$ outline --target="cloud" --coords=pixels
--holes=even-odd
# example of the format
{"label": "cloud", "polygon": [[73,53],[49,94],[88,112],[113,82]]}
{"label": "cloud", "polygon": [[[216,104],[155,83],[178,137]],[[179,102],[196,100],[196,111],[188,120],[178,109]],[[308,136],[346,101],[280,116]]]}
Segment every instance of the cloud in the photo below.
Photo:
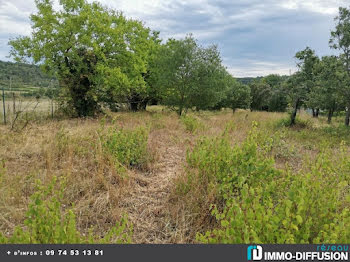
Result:
{"label": "cloud", "polygon": [[29,34],[30,30],[29,19],[30,11],[22,9],[16,5],[16,2],[2,1],[0,4],[0,35],[8,34],[9,35],[18,35]]}
{"label": "cloud", "polygon": [[[102,4],[118,10],[122,10],[126,16],[144,21],[146,26],[161,32],[161,38],[166,39],[171,37],[182,38],[191,32],[203,45],[218,44],[225,64],[234,76],[254,76],[272,73],[288,74],[290,69],[295,70],[295,63],[293,58],[296,52],[308,46],[316,50],[317,54],[324,55],[331,53],[328,46],[328,41],[331,30],[334,26],[333,17],[337,14],[338,6],[344,6],[348,5],[348,0],[287,0],[283,1],[277,0],[193,0],[189,1],[183,0],[99,0]],[[34,0],[23,1],[19,0],[0,0],[0,35],[1,41],[17,35],[26,35],[30,34],[29,14],[35,11]],[[4,59],[4,53],[8,52],[8,47],[3,42],[0,46],[0,59]],[[54,0],[57,7],[58,0]]]}
{"label": "cloud", "polygon": [[333,15],[337,14],[339,5],[340,6],[345,6],[349,3],[345,0],[316,0],[308,1],[292,0],[288,0],[281,3],[281,7],[288,9],[298,10],[302,10],[305,9],[312,12],[324,14],[329,15]]}
{"label": "cloud", "polygon": [[[295,72],[296,70],[292,64],[275,62],[270,62],[255,60],[247,59],[243,59],[243,60],[230,63],[231,65],[227,69],[230,73],[236,77],[248,77],[246,76],[253,77],[264,76],[272,74],[288,75]],[[249,74],[246,73],[249,72]]]}

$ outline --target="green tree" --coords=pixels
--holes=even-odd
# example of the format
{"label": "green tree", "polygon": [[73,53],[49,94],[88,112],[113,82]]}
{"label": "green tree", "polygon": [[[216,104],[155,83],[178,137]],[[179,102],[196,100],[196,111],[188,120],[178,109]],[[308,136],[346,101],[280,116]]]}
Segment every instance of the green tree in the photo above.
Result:
{"label": "green tree", "polygon": [[297,72],[291,76],[286,82],[286,86],[288,90],[288,95],[289,101],[292,107],[292,109],[290,121],[290,126],[295,125],[296,121],[297,110],[299,109],[305,100],[307,96],[307,90],[303,75],[301,72]]}
{"label": "green tree", "polygon": [[197,110],[206,110],[211,108],[225,97],[224,92],[226,88],[226,79],[227,75],[232,76],[228,74],[222,63],[221,57],[216,45],[205,48],[199,47],[197,54],[198,58],[197,79],[197,83],[193,85],[193,89],[192,104]]}
{"label": "green tree", "polygon": [[68,98],[68,104],[72,106],[78,116],[86,116],[93,115],[100,110],[100,102],[106,102],[110,105],[117,102],[128,102],[135,93],[146,93],[147,86],[142,76],[147,70],[147,58],[149,54],[148,50],[152,42],[149,28],[144,27],[140,21],[126,19],[121,13],[107,8],[96,2],[90,4],[85,0],[60,0],[60,10],[55,12],[52,1],[47,0],[35,0],[38,11],[36,14],[31,15],[32,29],[31,36],[18,38],[10,41],[12,47],[11,54],[18,60],[24,61],[28,58],[35,63],[40,64],[45,71],[56,74],[61,86],[63,86]]}
{"label": "green tree", "polygon": [[313,117],[318,117],[319,109],[314,107],[313,103],[311,103],[311,99],[309,104],[309,95],[316,92],[315,87],[317,89],[315,72],[314,69],[319,60],[319,58],[315,55],[315,51],[308,47],[305,48],[305,49],[296,53],[295,58],[298,60],[297,65],[300,70],[302,79],[303,79],[304,85],[306,93],[306,97],[303,98],[303,103],[304,103],[308,106],[310,106],[313,112]]}
{"label": "green tree", "polygon": [[268,99],[268,111],[273,112],[285,112],[287,108],[288,104],[287,99],[287,94],[283,84],[286,80],[287,76],[280,76],[275,74],[271,74],[263,78],[261,81],[269,85],[270,87],[270,96]]}
{"label": "green tree", "polygon": [[250,107],[250,105],[251,99],[249,86],[243,84],[239,82],[228,73],[227,72],[226,79],[226,86],[225,97],[214,107],[217,109],[225,108],[229,108],[233,110],[234,113],[238,108],[245,109],[246,109]]}
{"label": "green tree", "polygon": [[139,110],[145,110],[148,103],[154,104],[158,104],[161,99],[161,94],[160,90],[161,86],[158,84],[159,74],[159,68],[158,59],[161,52],[162,45],[159,36],[160,33],[158,31],[154,31],[152,35],[152,43],[149,51],[148,62],[147,60],[148,67],[147,71],[142,75],[145,81],[147,86],[147,91],[139,105]]}
{"label": "green tree", "polygon": [[287,99],[287,94],[283,84],[287,77],[276,75],[277,74],[272,74],[262,78],[258,78],[254,81],[250,83],[251,94],[252,98],[251,103],[251,110],[255,110],[262,111],[260,110],[275,112],[285,112],[288,104]]}
{"label": "green tree", "polygon": [[200,47],[195,39],[191,35],[181,40],[169,39],[165,46],[164,45],[158,57],[158,84],[161,88],[162,100],[164,104],[176,110],[180,116],[190,108],[196,108],[197,110],[210,108],[217,104],[223,97],[225,69],[221,64],[221,60],[220,55],[216,46],[212,46],[207,48]]}
{"label": "green tree", "polygon": [[271,96],[271,88],[269,84],[260,80],[256,80],[249,84],[249,86],[251,91],[251,96],[252,98],[250,107],[252,111],[255,110],[259,111],[264,110],[268,111],[268,101]]}
{"label": "green tree", "polygon": [[307,103],[309,96],[312,91],[316,86],[315,81],[314,69],[319,60],[319,59],[315,54],[314,50],[312,50],[308,46],[305,49],[296,53],[295,58],[298,60],[297,65],[300,70],[287,80],[288,91],[288,95],[293,108],[291,115],[291,119],[290,124],[294,126],[298,108],[299,109],[302,104]]}
{"label": "green tree", "polygon": [[320,108],[328,111],[328,123],[330,123],[334,114],[335,110],[340,108],[344,108],[343,104],[343,97],[342,90],[344,90],[344,85],[346,85],[346,73],[344,69],[342,61],[338,57],[334,56],[324,56],[319,63],[315,66],[317,84],[317,88],[312,91],[309,96],[313,104]]}
{"label": "green tree", "polygon": [[335,19],[336,23],[335,30],[331,32],[331,37],[329,42],[331,48],[340,50],[341,54],[340,58],[343,60],[344,66],[348,76],[347,80],[347,84],[343,86],[341,93],[342,93],[346,101],[347,111],[346,109],[345,125],[349,127],[350,121],[350,9],[339,7],[339,15]]}

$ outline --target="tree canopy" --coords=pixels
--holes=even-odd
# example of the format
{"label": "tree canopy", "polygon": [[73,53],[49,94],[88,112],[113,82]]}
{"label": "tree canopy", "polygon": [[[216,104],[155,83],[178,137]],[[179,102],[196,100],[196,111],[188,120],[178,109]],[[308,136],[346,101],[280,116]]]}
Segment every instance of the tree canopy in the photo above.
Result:
{"label": "tree canopy", "polygon": [[191,108],[202,109],[207,109],[217,104],[224,97],[225,83],[225,78],[226,70],[222,65],[220,55],[216,46],[211,46],[207,48],[202,48],[190,34],[184,39],[179,40],[169,39],[162,49],[158,62],[159,76],[158,80],[162,95],[162,100],[164,104],[176,109],[179,115]]}
{"label": "tree canopy", "polygon": [[343,62],[345,70],[348,76],[346,80],[347,84],[343,86],[342,91],[341,91],[346,101],[347,111],[345,121],[345,125],[350,126],[350,9],[345,8],[340,6],[339,11],[339,15],[335,19],[336,23],[335,30],[331,32],[331,37],[329,42],[331,48],[340,50],[341,54],[340,53],[340,58]]}
{"label": "tree canopy", "polygon": [[56,75],[61,84],[66,90],[68,104],[72,106],[78,116],[94,115],[100,108],[99,102],[105,102],[110,105],[117,101],[129,101],[135,93],[142,94],[146,93],[147,86],[143,76],[147,71],[147,62],[150,48],[154,42],[150,30],[138,21],[125,18],[122,13],[107,8],[96,2],[90,3],[84,0],[60,0],[61,9],[55,12],[52,1],[46,0],[35,0],[38,12],[31,16],[32,26],[31,36],[18,38],[9,42],[12,47],[11,54],[19,61],[26,59],[40,65],[46,71]]}

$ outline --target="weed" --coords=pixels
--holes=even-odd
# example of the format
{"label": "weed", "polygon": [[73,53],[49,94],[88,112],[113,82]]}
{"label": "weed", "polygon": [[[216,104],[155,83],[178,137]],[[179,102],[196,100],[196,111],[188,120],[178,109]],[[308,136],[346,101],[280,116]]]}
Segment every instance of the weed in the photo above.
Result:
{"label": "weed", "polygon": [[228,198],[222,211],[216,207],[211,211],[221,226],[204,234],[198,233],[197,240],[206,243],[268,243],[272,244],[297,243],[345,243],[350,241],[350,200],[349,187],[350,169],[348,152],[344,148],[341,158],[333,159],[330,153],[321,153],[316,160],[316,164],[310,163],[310,172],[294,174],[286,170],[282,176],[275,176],[273,180],[261,176],[260,183],[255,184],[249,183],[244,184],[240,194],[233,197]]}
{"label": "weed", "polygon": [[0,233],[0,243],[23,244],[63,244],[94,243],[130,243],[131,235],[131,230],[128,226],[128,221],[124,218],[102,238],[93,234],[93,229],[91,229],[89,235],[85,236],[79,233],[76,226],[76,219],[72,209],[63,214],[61,203],[65,186],[62,179],[59,184],[55,177],[52,182],[46,187],[42,186],[38,180],[37,185],[36,192],[32,195],[24,223],[26,228],[17,226],[11,236],[7,237]]}
{"label": "weed", "polygon": [[[308,128],[312,128],[312,123],[309,119],[305,119],[297,117],[295,121],[295,126],[294,124],[293,128],[300,129]],[[275,127],[277,128],[286,127],[291,127],[291,120],[289,116],[288,118],[284,118],[280,119],[275,123]]]}
{"label": "weed", "polygon": [[204,127],[203,123],[197,118],[193,116],[189,115],[185,115],[181,117],[181,120],[184,125],[186,129],[186,131],[191,132],[189,133],[194,133],[198,130],[203,129]]}
{"label": "weed", "polygon": [[148,130],[142,127],[139,127],[134,130],[130,130],[122,129],[118,130],[113,128],[110,129],[106,137],[107,138],[102,138],[104,147],[108,153],[112,155],[116,162],[124,166],[133,168],[142,168],[146,167],[147,163],[150,159],[148,152],[147,146],[148,140]]}
{"label": "weed", "polygon": [[[256,142],[257,136],[257,126],[254,122],[253,128],[246,140],[240,145],[232,146],[229,137],[225,134],[215,138],[202,138],[193,149],[187,153],[187,157],[186,176],[177,183],[177,194],[184,198],[192,214],[198,214],[194,220],[203,220],[207,216],[211,216],[208,213],[210,206],[217,204],[221,208],[228,200],[239,196],[246,185],[252,186],[259,185],[262,180],[272,181],[281,174],[274,167],[274,161],[266,156],[266,152],[260,151]],[[264,193],[268,194],[268,190]]]}

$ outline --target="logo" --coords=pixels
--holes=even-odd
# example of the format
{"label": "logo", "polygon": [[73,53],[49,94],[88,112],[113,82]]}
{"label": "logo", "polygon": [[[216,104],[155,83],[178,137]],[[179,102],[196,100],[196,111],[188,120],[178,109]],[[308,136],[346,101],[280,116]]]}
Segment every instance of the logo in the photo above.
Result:
{"label": "logo", "polygon": [[258,245],[256,246],[250,245],[252,246],[248,246],[247,251],[247,257],[248,261],[252,260],[256,261],[258,260],[262,260],[263,256],[263,251],[262,247]]}

